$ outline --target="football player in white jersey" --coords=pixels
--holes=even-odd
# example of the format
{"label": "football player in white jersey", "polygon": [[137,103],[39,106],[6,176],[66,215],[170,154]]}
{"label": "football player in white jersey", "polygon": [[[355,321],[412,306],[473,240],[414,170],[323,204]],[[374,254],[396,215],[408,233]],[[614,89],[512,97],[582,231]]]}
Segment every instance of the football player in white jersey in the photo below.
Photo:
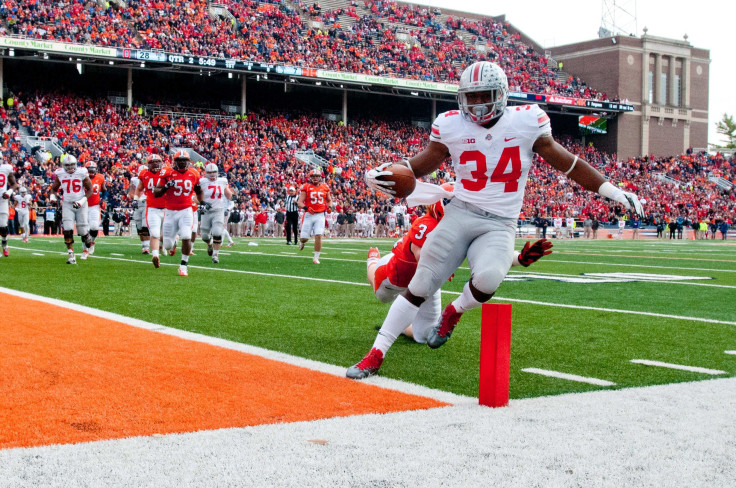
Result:
{"label": "football player in white jersey", "polygon": [[[585,161],[569,152],[552,137],[549,116],[535,104],[507,108],[509,90],[505,72],[494,63],[483,61],[470,65],[461,75],[458,92],[459,109],[440,114],[432,125],[429,143],[424,150],[405,162],[418,178],[433,173],[450,155],[456,177],[454,197],[446,208],[445,217],[441,220],[423,248],[416,272],[405,292],[394,301],[385,319],[373,348],[366,356],[367,364],[380,365],[388,348],[414,319],[421,304],[435,293],[467,257],[472,275],[460,296],[445,308],[438,323],[428,334],[427,343],[432,348],[440,347],[447,341],[463,313],[479,306],[491,298],[506,275],[512,263],[516,224],[521,209],[527,177],[535,152],[554,168],[562,172],[588,190],[619,202],[639,214],[643,214],[643,208],[636,195],[620,190]],[[386,169],[390,162],[366,172],[366,183],[373,189],[391,195],[393,183],[380,179],[390,174]]]}
{"label": "football player in white jersey", "polygon": [[9,255],[7,244],[9,209],[9,201],[18,187],[13,168],[10,164],[2,163],[2,156],[0,153],[0,236],[2,244],[2,250],[3,256],[8,257]]}
{"label": "football player in white jersey", "polygon": [[201,237],[208,247],[208,253],[212,258],[212,263],[219,263],[219,251],[221,247],[223,234],[225,227],[225,211],[232,196],[232,192],[225,177],[218,176],[217,164],[209,163],[205,166],[205,176],[198,181],[203,193],[202,212],[200,225]]}
{"label": "football player in white jersey", "polygon": [[149,254],[150,250],[151,236],[148,228],[146,224],[146,195],[145,191],[137,191],[141,181],[140,177],[144,171],[148,169],[146,165],[140,164],[137,174],[130,179],[128,196],[131,200],[134,211],[133,218],[139,238],[141,242],[141,254]]}
{"label": "football player in white jersey", "polygon": [[28,193],[25,187],[21,187],[16,195],[13,197],[16,203],[15,206],[17,214],[18,214],[19,228],[23,242],[28,242],[30,232],[29,225],[29,212],[32,198]]}
{"label": "football player in white jersey", "polygon": [[[93,192],[92,184],[89,177],[87,169],[83,167],[78,167],[76,157],[69,155],[62,155],[62,167],[55,171],[55,178],[50,189],[52,193],[58,195],[61,191],[62,205],[62,229],[64,240],[68,250],[67,264],[76,264],[73,248],[73,231],[76,222],[77,232],[85,246],[89,247],[92,243],[88,231],[88,206],[87,201]],[[86,249],[82,254],[81,258],[86,260],[87,254]]]}

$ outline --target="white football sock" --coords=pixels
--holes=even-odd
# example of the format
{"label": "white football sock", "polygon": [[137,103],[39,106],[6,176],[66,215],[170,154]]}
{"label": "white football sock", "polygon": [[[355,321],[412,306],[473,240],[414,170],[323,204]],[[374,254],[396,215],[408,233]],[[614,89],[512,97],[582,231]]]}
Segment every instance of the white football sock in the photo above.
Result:
{"label": "white football sock", "polygon": [[473,296],[470,290],[470,282],[468,281],[465,285],[463,291],[459,297],[451,303],[457,312],[462,313],[468,310],[476,308],[482,305],[482,302],[478,302]]}
{"label": "white football sock", "polygon": [[373,348],[377,348],[385,355],[397,338],[414,320],[417,314],[419,307],[412,304],[400,294],[392,304],[374,342]]}

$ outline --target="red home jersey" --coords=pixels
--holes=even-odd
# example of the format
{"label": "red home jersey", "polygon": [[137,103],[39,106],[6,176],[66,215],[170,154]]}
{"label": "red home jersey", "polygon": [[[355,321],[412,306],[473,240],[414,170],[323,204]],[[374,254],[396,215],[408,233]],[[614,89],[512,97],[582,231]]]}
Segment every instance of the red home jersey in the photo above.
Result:
{"label": "red home jersey", "polygon": [[310,210],[314,213],[324,212],[326,208],[327,197],[330,192],[329,187],[324,183],[315,186],[310,183],[305,183],[299,191],[306,192],[305,205],[308,211]]}
{"label": "red home jersey", "polygon": [[195,188],[198,184],[200,176],[195,170],[189,167],[186,171],[182,172],[175,170],[169,170],[162,178],[164,186],[170,181],[174,182],[172,186],[167,189],[165,194],[166,198],[166,210],[182,210],[193,206],[193,197],[195,194]]}
{"label": "red home jersey", "polygon": [[409,231],[401,240],[396,243],[392,251],[394,255],[387,264],[387,275],[391,283],[396,286],[407,287],[413,276],[416,270],[417,262],[411,248],[412,243],[419,247],[423,246],[426,240],[427,235],[437,226],[438,222],[435,218],[428,215],[426,215],[414,221]]}
{"label": "red home jersey", "polygon": [[104,186],[105,178],[98,172],[95,176],[90,178],[92,185],[92,195],[88,199],[88,205],[91,206],[100,205],[100,194],[101,190]]}
{"label": "red home jersey", "polygon": [[149,208],[156,208],[161,209],[165,208],[166,199],[166,195],[160,197],[156,197],[153,195],[153,191],[158,184],[165,185],[164,176],[172,170],[168,167],[164,167],[159,172],[154,173],[147,169],[142,172],[139,176],[140,181],[142,182],[145,190],[146,202],[146,206]]}

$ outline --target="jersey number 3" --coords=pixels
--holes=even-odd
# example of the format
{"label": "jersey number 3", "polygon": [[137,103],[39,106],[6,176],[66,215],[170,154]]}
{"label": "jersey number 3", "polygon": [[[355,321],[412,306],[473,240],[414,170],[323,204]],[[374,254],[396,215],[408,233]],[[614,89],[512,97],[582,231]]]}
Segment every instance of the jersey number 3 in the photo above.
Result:
{"label": "jersey number 3", "polygon": [[[506,193],[518,191],[518,181],[521,176],[521,163],[519,146],[505,147],[500,158],[490,177],[490,183],[505,183],[504,190]],[[460,165],[470,162],[476,162],[476,169],[471,172],[472,179],[461,179],[464,188],[470,191],[479,191],[486,187],[489,180],[486,174],[488,170],[486,157],[482,152],[475,150],[463,152],[460,156]],[[510,162],[511,168],[507,173]]]}

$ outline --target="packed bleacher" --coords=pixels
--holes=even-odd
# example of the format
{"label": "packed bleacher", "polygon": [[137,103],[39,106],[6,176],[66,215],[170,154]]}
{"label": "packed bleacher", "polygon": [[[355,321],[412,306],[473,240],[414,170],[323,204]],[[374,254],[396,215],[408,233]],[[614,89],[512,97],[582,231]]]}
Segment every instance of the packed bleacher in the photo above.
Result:
{"label": "packed bleacher", "polygon": [[19,1],[3,0],[0,4],[0,33],[40,39],[99,45],[161,50],[180,54],[243,59],[365,74],[448,82],[457,81],[463,67],[481,58],[496,61],[508,74],[512,91],[555,94],[601,99],[607,98],[575,77],[559,82],[556,67],[549,67],[549,60],[522,41],[519,33],[511,31],[508,25],[489,19],[469,19],[443,15],[439,10],[387,1],[345,2],[344,7],[323,11],[318,3],[276,1],[270,2],[225,0],[217,3],[226,7],[228,15],[213,15],[208,0],[175,1],[129,0],[124,3],[75,0],[60,1],[44,0]]}
{"label": "packed bleacher", "polygon": [[[75,155],[82,164],[94,159],[107,180],[106,205],[111,208],[128,208],[130,204],[127,194],[130,178],[152,153],[167,155],[173,147],[189,147],[223,169],[236,193],[238,207],[280,206],[288,186],[303,183],[311,166],[294,157],[297,150],[311,150],[328,162],[324,171],[338,209],[384,208],[390,201],[367,190],[363,177],[364,171],[381,163],[417,153],[426,144],[427,132],[404,122],[354,119],[348,127],[309,113],[252,112],[242,119],[213,115],[185,116],[173,112],[149,114],[137,107],[131,109],[114,105],[107,100],[62,93],[38,92],[17,95],[12,106],[0,108],[3,136],[1,149],[5,160],[13,164],[21,181],[28,189],[39,207],[53,204],[48,188],[59,159],[38,154],[37,148],[26,148],[21,143],[22,132],[34,136],[54,138],[64,152]],[[645,202],[648,224],[684,216],[691,220],[734,220],[736,216],[736,193],[722,191],[707,175],[717,175],[736,184],[736,161],[717,154],[695,153],[655,159],[646,157],[622,161],[589,145],[584,147],[573,141],[562,139],[563,145],[586,159],[609,178],[636,192]],[[549,166],[537,162],[530,172],[522,218],[568,215],[581,219],[589,215],[604,224],[628,217],[620,205],[586,192]],[[437,183],[454,179],[447,164],[430,180]],[[667,179],[654,178],[654,173],[664,175]]]}

